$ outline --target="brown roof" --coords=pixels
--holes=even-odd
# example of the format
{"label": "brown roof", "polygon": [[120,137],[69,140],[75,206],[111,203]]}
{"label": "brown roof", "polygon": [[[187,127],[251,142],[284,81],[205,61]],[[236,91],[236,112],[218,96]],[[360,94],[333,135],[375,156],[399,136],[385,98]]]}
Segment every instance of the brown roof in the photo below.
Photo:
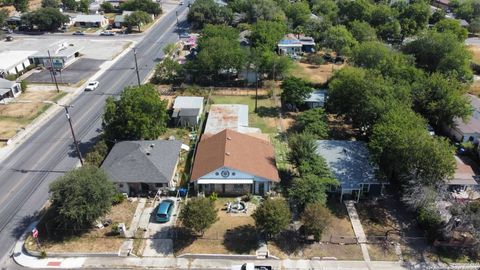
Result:
{"label": "brown roof", "polygon": [[192,182],[207,174],[222,167],[227,167],[275,182],[279,182],[280,180],[276,166],[274,150],[273,146],[267,141],[231,130],[225,129],[219,133],[209,136],[202,136],[202,140],[199,142],[192,173],[191,180]]}

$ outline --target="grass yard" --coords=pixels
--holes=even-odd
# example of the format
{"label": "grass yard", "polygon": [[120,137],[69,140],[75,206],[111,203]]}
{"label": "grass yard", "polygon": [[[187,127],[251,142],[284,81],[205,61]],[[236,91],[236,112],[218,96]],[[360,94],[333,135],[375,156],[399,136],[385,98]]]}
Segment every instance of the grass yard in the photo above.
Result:
{"label": "grass yard", "polygon": [[478,81],[474,81],[474,82],[471,86],[469,92],[470,93],[477,96],[480,96],[480,80],[476,80]]}
{"label": "grass yard", "polygon": [[228,96],[212,95],[210,104],[245,104],[249,106],[249,126],[252,127],[260,128],[263,133],[269,134],[273,133],[277,133],[278,108],[273,100],[265,96],[259,96],[257,106],[258,104],[258,111],[259,112],[255,113],[255,96]]}
{"label": "grass yard", "polygon": [[473,56],[473,61],[479,64],[480,64],[480,46],[477,46],[472,45],[468,46],[468,49],[472,52]]}
{"label": "grass yard", "polygon": [[254,221],[252,217],[248,215],[234,215],[226,213],[224,209],[225,205],[228,201],[233,202],[235,198],[219,198],[215,203],[218,213],[219,220],[209,228],[202,237],[188,239],[185,241],[175,239],[174,244],[174,248],[176,255],[187,253],[212,254],[212,253],[221,254],[255,254],[257,246],[257,236],[254,225]]}
{"label": "grass yard", "polygon": [[56,91],[27,91],[26,93],[22,93],[16,100],[16,102],[5,104],[0,104],[0,138],[6,140],[15,135],[20,129],[24,128],[37,117],[49,108],[53,104],[47,104],[40,102],[45,100],[57,101],[67,94],[64,92],[57,93]]}
{"label": "grass yard", "polygon": [[395,252],[395,246],[391,245],[390,245],[386,248],[385,248],[380,245],[369,244],[368,247],[369,254],[372,261],[398,261],[399,259]]}
{"label": "grass yard", "polygon": [[[46,236],[45,219],[48,220],[52,217],[47,213],[47,214],[37,227],[39,228],[40,233],[40,242],[42,247],[47,253],[77,252],[81,253],[96,252],[117,252],[125,239],[117,236],[111,236],[111,226],[106,227],[101,229],[93,228],[81,235],[61,237],[54,239],[41,238],[41,235]],[[134,215],[138,202],[130,202],[126,200],[120,204],[113,206],[110,212],[106,215],[105,219],[111,219],[112,223],[125,223],[128,230],[128,228]],[[38,247],[30,236],[26,242],[26,246],[28,249],[38,251]],[[49,233],[53,234],[55,230],[49,226]],[[60,231],[56,231],[60,234],[63,233]]]}
{"label": "grass yard", "polygon": [[327,64],[321,65],[316,65],[304,63],[296,62],[292,70],[290,75],[302,78],[316,84],[323,84],[327,82],[333,75],[335,71],[341,69],[344,65]]}

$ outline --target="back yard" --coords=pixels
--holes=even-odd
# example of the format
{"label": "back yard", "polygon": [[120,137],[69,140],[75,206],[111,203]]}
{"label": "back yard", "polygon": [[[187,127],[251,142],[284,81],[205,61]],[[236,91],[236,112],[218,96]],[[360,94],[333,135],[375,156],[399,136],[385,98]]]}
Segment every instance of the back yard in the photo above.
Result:
{"label": "back yard", "polygon": [[327,82],[333,75],[335,71],[341,69],[344,65],[327,64],[321,65],[315,65],[307,63],[295,62],[292,70],[290,75],[297,77],[299,77],[316,84],[323,84]]}

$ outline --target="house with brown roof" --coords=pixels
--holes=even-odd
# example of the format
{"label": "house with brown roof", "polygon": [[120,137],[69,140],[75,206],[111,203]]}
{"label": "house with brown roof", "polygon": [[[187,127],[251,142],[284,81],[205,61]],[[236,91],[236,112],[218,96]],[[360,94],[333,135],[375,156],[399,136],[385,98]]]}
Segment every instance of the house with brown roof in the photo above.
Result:
{"label": "house with brown roof", "polygon": [[280,182],[278,171],[276,165],[274,148],[268,141],[229,129],[226,129],[218,133],[203,135],[201,140],[198,145],[190,181],[194,185],[195,191],[207,194],[214,192],[225,195],[234,195],[255,194],[262,195],[268,193],[276,183]]}

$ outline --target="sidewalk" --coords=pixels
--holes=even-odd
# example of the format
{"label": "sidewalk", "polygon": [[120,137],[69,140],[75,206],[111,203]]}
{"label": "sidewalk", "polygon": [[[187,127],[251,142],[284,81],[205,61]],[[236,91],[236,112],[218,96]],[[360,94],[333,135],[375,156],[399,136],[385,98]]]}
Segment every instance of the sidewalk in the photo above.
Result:
{"label": "sidewalk", "polygon": [[358,242],[360,245],[362,252],[363,257],[366,262],[371,262],[368,250],[366,235],[365,234],[363,228],[359,219],[358,214],[354,205],[354,201],[345,201],[345,205],[356,237]]}

